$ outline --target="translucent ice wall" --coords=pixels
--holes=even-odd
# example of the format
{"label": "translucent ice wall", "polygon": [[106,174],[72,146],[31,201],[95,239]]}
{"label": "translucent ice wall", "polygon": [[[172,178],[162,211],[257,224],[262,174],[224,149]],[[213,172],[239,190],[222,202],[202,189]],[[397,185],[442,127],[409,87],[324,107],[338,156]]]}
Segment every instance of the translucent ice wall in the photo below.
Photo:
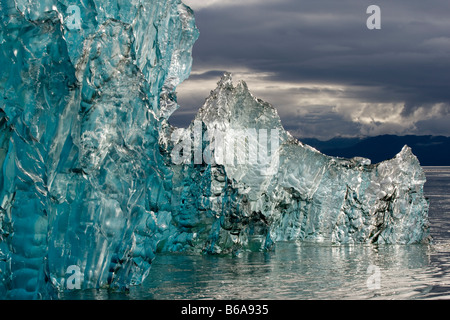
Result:
{"label": "translucent ice wall", "polygon": [[157,240],[152,237],[158,227],[154,221],[159,210],[169,210],[170,176],[159,153],[159,124],[177,107],[172,97],[176,86],[189,75],[191,64],[191,48],[198,35],[191,10],[178,0],[107,1],[5,0],[1,2],[0,69],[1,136],[0,157],[2,166],[0,204],[0,297],[27,298],[51,297],[56,290],[65,288],[66,272],[72,265],[79,269],[81,288],[109,286],[121,287],[140,282],[147,275]]}
{"label": "translucent ice wall", "polygon": [[152,260],[158,252],[238,253],[242,250],[267,250],[277,241],[288,240],[336,243],[420,243],[428,240],[428,204],[423,195],[424,174],[415,156],[407,146],[393,159],[373,165],[366,159],[342,159],[329,157],[297,141],[284,130],[276,111],[271,105],[253,97],[243,82],[234,87],[229,73],[223,77],[187,130],[180,130],[169,125],[167,120],[177,107],[175,91],[178,84],[189,76],[191,65],[191,49],[198,35],[191,10],[178,0],[124,0],[42,1],[2,0],[0,10],[0,265],[0,298],[54,298],[60,290],[106,287],[121,288],[140,283],[149,273]]}

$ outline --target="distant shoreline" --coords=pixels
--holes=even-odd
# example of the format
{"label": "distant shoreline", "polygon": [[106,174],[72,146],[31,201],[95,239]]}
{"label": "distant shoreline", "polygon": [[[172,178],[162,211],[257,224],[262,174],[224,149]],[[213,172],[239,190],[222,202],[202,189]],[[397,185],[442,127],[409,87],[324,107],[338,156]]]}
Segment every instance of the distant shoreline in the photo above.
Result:
{"label": "distant shoreline", "polygon": [[348,158],[352,158],[357,156],[371,159],[373,164],[378,163],[393,158],[401,150],[404,145],[411,147],[412,151],[417,157],[422,166],[450,166],[450,137],[440,136],[420,136],[410,135],[404,136],[386,135],[361,138],[345,138],[339,137],[324,141],[313,138],[297,138],[302,142],[307,144],[315,148],[326,155]]}

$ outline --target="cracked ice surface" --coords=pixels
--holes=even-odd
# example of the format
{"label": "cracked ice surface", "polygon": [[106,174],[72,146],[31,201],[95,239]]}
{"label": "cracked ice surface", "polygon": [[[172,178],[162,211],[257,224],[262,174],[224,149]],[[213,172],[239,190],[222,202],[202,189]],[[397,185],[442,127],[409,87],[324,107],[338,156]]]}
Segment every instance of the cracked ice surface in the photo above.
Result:
{"label": "cracked ice surface", "polygon": [[[159,227],[154,221],[159,211],[170,210],[170,173],[163,163],[158,144],[160,122],[174,109],[173,90],[190,72],[192,46],[198,35],[191,10],[179,1],[172,0],[114,1],[7,1],[1,3],[1,78],[2,126],[1,225],[0,264],[1,272],[0,296],[30,298],[48,297],[64,287],[67,267],[74,265],[80,267],[82,288],[110,286],[119,287],[140,283],[147,274],[156,248],[157,238],[153,236]],[[67,28],[66,13],[69,4],[80,8],[81,30]]]}
{"label": "cracked ice surface", "polygon": [[[363,158],[345,159],[329,157],[298,141],[285,131],[275,109],[269,104],[254,97],[243,82],[233,85],[231,75],[225,74],[187,130],[178,130],[167,123],[170,115],[177,107],[175,89],[190,74],[191,50],[198,35],[192,11],[178,0],[113,0],[43,1],[4,0],[0,8],[0,102],[0,298],[57,298],[57,291],[66,289],[67,269],[72,266],[79,268],[80,288],[110,287],[121,288],[140,283],[149,273],[152,259],[161,251],[179,252],[238,253],[242,250],[267,250],[280,240],[294,240],[336,243],[418,243],[428,241],[428,204],[423,195],[424,174],[417,159],[406,146],[395,158],[375,165]],[[262,154],[265,161],[249,161],[249,153],[236,153],[237,160],[228,161],[234,147]],[[184,141],[193,141],[181,162],[173,161],[174,150]],[[79,7],[79,24],[71,28],[69,6]],[[197,158],[191,150],[201,148]]]}

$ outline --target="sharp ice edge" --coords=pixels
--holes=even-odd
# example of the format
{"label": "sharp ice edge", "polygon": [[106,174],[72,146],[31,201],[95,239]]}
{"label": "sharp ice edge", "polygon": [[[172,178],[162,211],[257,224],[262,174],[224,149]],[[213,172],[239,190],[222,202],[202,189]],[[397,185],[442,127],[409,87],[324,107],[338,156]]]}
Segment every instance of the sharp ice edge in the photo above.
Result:
{"label": "sharp ice edge", "polygon": [[[225,136],[236,134],[243,129],[278,129],[280,146],[270,155],[271,173],[262,175],[261,166],[245,164],[173,164],[171,156],[175,143],[170,136],[176,129],[168,123],[169,116],[178,107],[175,92],[177,85],[189,76],[191,64],[191,49],[198,35],[192,11],[178,0],[102,1],[6,0],[1,3],[0,69],[0,166],[0,298],[58,298],[58,292],[67,289],[68,266],[79,267],[81,288],[113,287],[122,288],[141,283],[149,273],[152,260],[158,252],[238,253],[243,250],[267,250],[278,241],[291,240],[333,243],[381,243],[408,244],[428,241],[428,204],[423,194],[424,174],[417,159],[406,145],[394,159],[373,165],[366,158],[342,159],[327,156],[293,138],[283,127],[275,109],[252,95],[243,81],[234,86],[230,74],[225,74],[184,135],[193,136],[196,124],[202,123],[202,135],[215,130]],[[82,26],[80,30],[69,30],[66,25],[67,7],[74,4],[81,8]]]}

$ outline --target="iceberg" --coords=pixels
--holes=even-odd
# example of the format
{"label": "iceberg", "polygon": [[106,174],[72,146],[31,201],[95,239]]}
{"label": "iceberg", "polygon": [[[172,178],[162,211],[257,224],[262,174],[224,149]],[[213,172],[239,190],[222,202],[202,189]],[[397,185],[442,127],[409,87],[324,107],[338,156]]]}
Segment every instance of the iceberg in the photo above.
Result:
{"label": "iceberg", "polygon": [[53,299],[63,290],[110,287],[121,290],[141,283],[150,273],[152,261],[159,252],[185,252],[237,254],[243,250],[269,250],[279,241],[305,241],[340,244],[363,243],[409,244],[429,241],[428,222],[428,203],[423,194],[425,176],[417,159],[406,145],[396,158],[377,164],[362,158],[344,159],[327,156],[300,142],[285,131],[275,108],[252,95],[243,81],[234,86],[230,74],[225,74],[187,129],[174,128],[169,122],[170,115],[179,107],[176,98],[176,87],[189,76],[192,62],[192,47],[199,34],[192,10],[179,0],[97,0],[55,1],[4,0],[0,7],[0,164],[0,296],[7,299]]}
{"label": "iceberg", "polygon": [[[423,188],[426,178],[417,158],[413,155],[409,147],[405,146],[395,158],[376,164],[365,158],[346,159],[327,156],[297,140],[284,130],[276,110],[269,104],[253,96],[243,81],[234,86],[230,74],[226,73],[206,101],[189,127],[181,133],[173,130],[166,134],[163,145],[171,153],[173,165],[172,214],[175,224],[181,227],[178,232],[165,239],[163,250],[174,251],[186,250],[213,253],[229,252],[238,254],[240,250],[267,250],[278,241],[296,241],[337,244],[373,243],[380,244],[409,244],[429,241],[428,203],[423,194]],[[176,157],[182,150],[178,146],[185,146],[190,152],[178,162]],[[195,161],[196,148],[202,152],[203,160]]]}

